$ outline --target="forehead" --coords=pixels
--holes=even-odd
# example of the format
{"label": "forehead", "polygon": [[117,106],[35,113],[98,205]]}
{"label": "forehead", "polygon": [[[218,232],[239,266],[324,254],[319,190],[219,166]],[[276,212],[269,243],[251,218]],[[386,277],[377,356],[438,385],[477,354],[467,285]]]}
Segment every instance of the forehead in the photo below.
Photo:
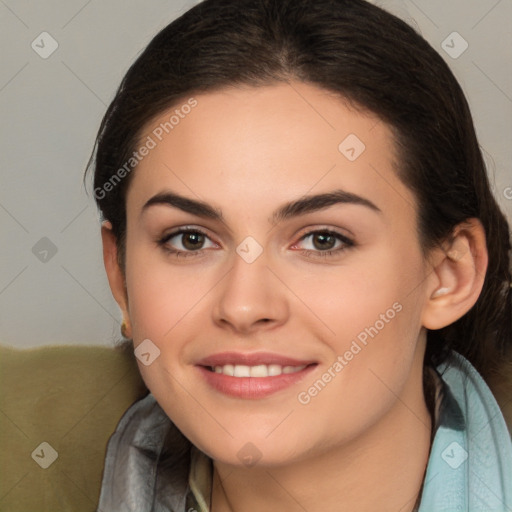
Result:
{"label": "forehead", "polygon": [[151,148],[137,166],[128,193],[128,204],[140,208],[145,200],[167,187],[189,197],[200,197],[224,210],[231,206],[246,210],[251,207],[263,208],[308,194],[324,192],[334,188],[342,188],[356,194],[371,196],[373,202],[386,203],[395,208],[411,207],[414,203],[411,192],[398,180],[393,136],[389,127],[374,115],[354,108],[333,93],[302,82],[269,86],[232,88],[187,97],[154,119],[143,131],[140,144],[150,141]]}

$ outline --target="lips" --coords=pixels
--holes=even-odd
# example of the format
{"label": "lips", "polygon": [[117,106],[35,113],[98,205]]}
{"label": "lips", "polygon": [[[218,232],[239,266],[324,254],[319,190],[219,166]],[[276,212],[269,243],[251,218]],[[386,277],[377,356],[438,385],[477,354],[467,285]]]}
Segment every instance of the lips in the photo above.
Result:
{"label": "lips", "polygon": [[210,356],[199,361],[196,366],[209,386],[224,394],[235,397],[249,399],[257,399],[265,397],[296,384],[301,380],[318,365],[315,361],[298,359],[271,353],[256,353],[250,354],[227,352]]}

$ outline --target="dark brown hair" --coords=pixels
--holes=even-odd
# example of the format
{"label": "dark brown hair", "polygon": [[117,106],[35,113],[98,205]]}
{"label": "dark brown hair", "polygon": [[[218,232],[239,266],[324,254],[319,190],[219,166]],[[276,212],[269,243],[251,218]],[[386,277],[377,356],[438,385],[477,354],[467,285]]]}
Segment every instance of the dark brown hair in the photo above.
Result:
{"label": "dark brown hair", "polygon": [[126,74],[102,121],[90,163],[94,160],[94,186],[97,203],[104,219],[111,220],[123,266],[126,222],[125,197],[131,173],[105,193],[105,185],[130,158],[146,125],[162,112],[195,94],[228,86],[247,85],[259,86],[294,80],[306,82],[338,94],[359,108],[373,112],[393,130],[398,153],[401,179],[416,195],[419,210],[418,235],[425,254],[450,236],[455,226],[469,218],[479,218],[486,231],[489,265],[482,292],[475,306],[457,322],[441,330],[428,332],[426,363],[439,364],[452,348],[469,359],[485,377],[512,343],[512,319],[509,227],[492,194],[467,102],[459,85],[443,59],[415,30],[398,18],[363,0],[205,0],[188,11],[157,34]]}

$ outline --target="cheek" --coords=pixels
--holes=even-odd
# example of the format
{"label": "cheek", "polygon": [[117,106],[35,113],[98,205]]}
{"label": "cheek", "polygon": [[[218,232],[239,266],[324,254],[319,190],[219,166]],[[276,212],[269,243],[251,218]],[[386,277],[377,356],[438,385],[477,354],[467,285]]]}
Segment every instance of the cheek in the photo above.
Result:
{"label": "cheek", "polygon": [[396,263],[394,257],[389,254],[379,254],[377,259],[374,254],[371,259],[354,257],[354,264],[333,268],[331,272],[321,271],[296,283],[298,295],[305,298],[304,303],[322,322],[331,337],[346,341],[360,335],[363,339],[365,330],[374,326],[381,332],[385,326],[388,331],[395,318],[413,287],[404,281],[403,272]]}
{"label": "cheek", "polygon": [[[395,301],[386,309],[386,301],[379,304],[376,298],[371,312],[360,313],[355,308],[351,319],[349,310],[339,315],[337,336],[330,342],[332,357],[326,364],[321,375],[316,378],[303,383],[296,398],[299,405],[297,410],[312,432],[328,432],[332,439],[343,438],[347,440],[368,428],[393,407],[398,397],[402,395],[410,377],[415,360],[418,340],[417,317],[414,304],[410,299],[401,302]],[[344,327],[352,321],[350,331],[356,334],[345,334]]]}
{"label": "cheek", "polygon": [[185,382],[187,378],[183,371],[187,363],[188,349],[207,324],[206,319],[211,312],[207,309],[206,298],[218,279],[211,269],[188,266],[177,267],[172,265],[154,251],[133,247],[126,271],[130,315],[135,350],[144,340],[149,340],[155,345],[159,352],[158,358],[148,366],[138,362],[140,372],[148,388],[157,396],[164,393],[166,403],[172,398],[174,406],[180,395],[179,382]]}
{"label": "cheek", "polygon": [[393,251],[382,251],[378,258],[335,272],[328,278],[319,280],[311,286],[316,310],[324,323],[331,331],[324,339],[331,349],[333,365],[341,355],[342,370],[337,381],[340,386],[351,390],[355,399],[367,401],[390,393],[379,381],[379,377],[393,389],[399,389],[405,382],[411,370],[421,327],[421,283],[424,276],[420,256],[411,248],[408,254],[401,258]]}
{"label": "cheek", "polygon": [[135,342],[147,338],[154,339],[155,343],[169,337],[181,320],[193,313],[195,307],[205,295],[209,288],[209,282],[206,273],[195,268],[184,266],[180,268],[167,263],[164,258],[155,251],[148,251],[133,249],[126,275],[129,301],[129,308]]}

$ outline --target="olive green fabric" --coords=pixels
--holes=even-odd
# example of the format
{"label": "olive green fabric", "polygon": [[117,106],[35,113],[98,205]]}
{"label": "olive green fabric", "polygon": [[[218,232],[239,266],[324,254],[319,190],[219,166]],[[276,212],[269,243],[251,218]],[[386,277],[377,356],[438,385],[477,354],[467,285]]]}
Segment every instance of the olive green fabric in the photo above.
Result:
{"label": "olive green fabric", "polygon": [[[100,490],[103,465],[107,442],[122,415],[132,403],[147,393],[141,379],[132,353],[118,349],[96,346],[49,346],[27,350],[19,350],[0,345],[0,511],[13,512],[57,512],[62,511],[91,512],[96,510]],[[42,466],[46,465],[56,456],[52,449],[57,452],[57,458],[45,470]],[[40,443],[49,443],[50,447]]]}

